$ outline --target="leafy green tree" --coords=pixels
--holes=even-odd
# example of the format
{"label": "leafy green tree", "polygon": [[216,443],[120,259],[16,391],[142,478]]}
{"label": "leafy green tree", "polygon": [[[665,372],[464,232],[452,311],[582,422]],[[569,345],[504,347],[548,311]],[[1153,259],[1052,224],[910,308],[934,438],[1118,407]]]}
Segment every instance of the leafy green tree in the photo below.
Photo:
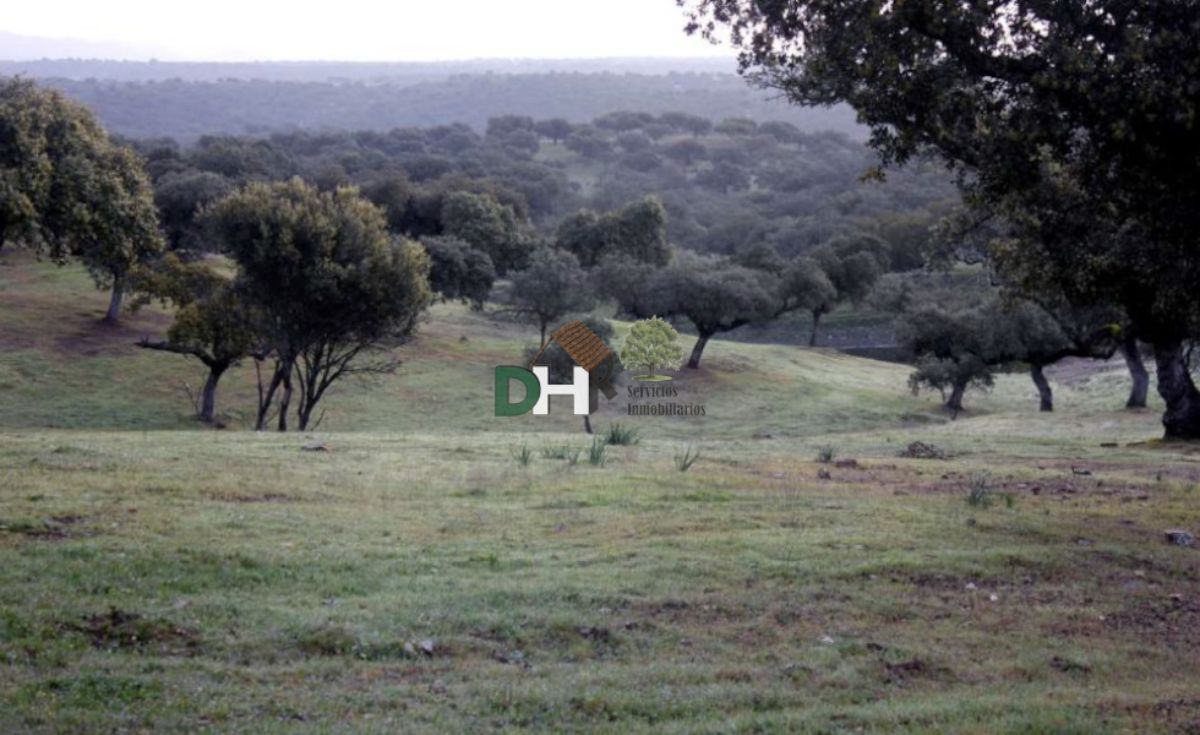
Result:
{"label": "leafy green tree", "polygon": [[600,159],[610,154],[612,150],[612,146],[607,137],[594,127],[590,126],[577,126],[565,140],[565,146],[570,150],[587,159]]}
{"label": "leafy green tree", "polygon": [[129,148],[109,146],[100,151],[86,165],[71,168],[87,186],[76,198],[88,208],[89,214],[80,218],[73,230],[71,251],[84,263],[98,288],[110,289],[110,301],[104,321],[114,325],[118,320],[124,296],[131,284],[130,279],[135,269],[159,255],[165,245],[159,228],[151,184],[136,154]]}
{"label": "leafy green tree", "polygon": [[1024,299],[1003,301],[995,289],[985,289],[982,295],[974,294],[972,303],[956,306],[945,300],[939,305],[931,299],[905,313],[898,322],[898,341],[902,348],[916,360],[916,369],[909,381],[915,392],[923,385],[941,391],[946,397],[946,408],[956,415],[963,410],[962,398],[970,386],[990,387],[996,371],[1004,366],[1021,362],[1027,364],[1039,396],[1040,411],[1053,411],[1053,391],[1044,373],[1045,368],[1067,357],[1078,357],[1108,360],[1121,345],[1121,327],[1118,315],[1108,308],[1074,309],[1059,303],[1053,311]]}
{"label": "leafy green tree", "polygon": [[0,81],[0,242],[16,238],[61,262],[69,255],[80,257],[98,286],[112,289],[105,322],[116,323],[131,272],[140,263],[156,255],[162,248],[150,182],[136,154],[128,148],[114,146],[87,110],[56,92],[42,90],[31,82],[19,79]]}
{"label": "leafy green tree", "polygon": [[779,304],[774,282],[764,277],[762,273],[732,263],[724,259],[702,256],[690,253],[679,253],[671,264],[660,269],[650,276],[645,286],[652,309],[659,314],[684,317],[691,322],[698,334],[686,367],[698,369],[705,346],[713,336],[750,324],[768,321],[778,313]]}
{"label": "leafy green tree", "polygon": [[683,352],[678,343],[678,334],[674,327],[660,318],[654,317],[637,321],[633,324],[621,350],[621,361],[627,366],[645,369],[650,377],[654,377],[659,370],[666,369],[674,370],[679,368],[683,360]]}
{"label": "leafy green tree", "polygon": [[768,243],[759,241],[739,248],[732,258],[731,262],[769,274],[779,274],[787,268],[788,262],[778,251],[775,247]]}
{"label": "leafy green tree", "polygon": [[198,215],[201,209],[227,195],[233,188],[232,183],[219,174],[203,171],[187,170],[167,173],[154,183],[154,197],[158,210],[160,222],[166,238],[167,248],[174,251],[185,250],[198,251],[208,249],[198,223]]}
{"label": "leafy green tree", "polygon": [[256,329],[266,345],[259,358],[274,358],[274,368],[267,384],[260,383],[257,428],[264,428],[278,393],[278,430],[286,430],[294,389],[298,388],[297,420],[300,431],[309,428],[315,407],[333,384],[347,375],[391,372],[399,365],[388,350],[415,331],[417,318],[430,302],[428,256],[417,243],[392,241],[383,212],[349,188],[322,193],[297,178],[287,182],[250,185],[215,204],[206,217],[239,268],[232,288],[258,316]]}
{"label": "leafy green tree", "polygon": [[584,267],[592,267],[607,257],[623,257],[645,263],[663,265],[671,258],[666,236],[666,213],[661,201],[653,197],[647,197],[639,201],[631,203],[617,211],[599,215],[587,210],[583,210],[565,219],[558,228],[556,246],[576,256]]}
{"label": "leafy green tree", "polygon": [[653,123],[655,119],[653,115],[643,112],[615,111],[595,118],[593,122],[596,127],[619,132],[623,132],[641,129],[645,125]]}
{"label": "leafy green tree", "polygon": [[781,256],[773,246],[761,242],[742,249],[733,257],[733,262],[763,273],[764,282],[773,283],[776,292],[777,306],[774,316],[778,317],[791,312],[801,310],[809,312],[836,299],[837,290],[817,261],[808,257],[800,256],[789,261]]}
{"label": "leafy green tree", "polygon": [[505,137],[513,133],[522,131],[533,132],[535,128],[535,123],[532,117],[519,115],[504,115],[489,119],[486,128],[486,136],[491,137]]}
{"label": "leafy green tree", "polygon": [[101,169],[96,162],[111,146],[104,131],[86,108],[58,92],[41,88],[30,80],[18,78],[0,78],[0,247],[10,241],[35,249],[62,263],[82,236],[86,236],[95,177]]}
{"label": "leafy green tree", "polygon": [[963,411],[963,398],[968,388],[975,387],[985,390],[993,385],[995,370],[1009,352],[1007,341],[1011,336],[1005,321],[997,321],[992,310],[979,307],[952,312],[931,304],[914,310],[905,316],[898,325],[898,342],[909,355],[915,358],[915,368],[908,381],[915,395],[924,386],[941,392],[946,409],[955,417]]}
{"label": "leafy green tree", "polygon": [[531,248],[530,243],[522,236],[516,215],[512,208],[501,204],[489,195],[458,191],[447,196],[442,204],[440,216],[444,234],[460,239],[486,254],[492,261],[498,273],[502,275],[523,266]]}
{"label": "leafy green tree", "polygon": [[622,133],[617,136],[617,143],[625,153],[637,156],[645,155],[654,149],[654,141],[645,133],[639,130],[633,130]]}
{"label": "leafy green tree", "polygon": [[466,242],[452,236],[427,237],[421,241],[429,255],[431,267],[430,274],[430,285],[433,291],[448,299],[460,299],[471,304],[473,309],[480,310],[491,291],[495,280],[495,268],[487,254],[473,248]]}
{"label": "leafy green tree", "polygon": [[587,278],[576,257],[570,253],[546,246],[541,246],[532,253],[527,267],[512,274],[512,287],[511,298],[514,311],[530,318],[539,325],[542,345],[546,342],[547,327],[569,313],[585,311],[591,308],[594,303],[594,296],[588,287]]}
{"label": "leafy green tree", "polygon": [[[800,310],[813,314],[837,298],[837,288],[817,261],[808,257],[801,256],[794,259],[775,272],[780,274],[778,287],[779,315]],[[814,343],[810,334],[810,346]]]}
{"label": "leafy green tree", "polygon": [[1047,287],[1077,304],[1110,303],[1125,311],[1138,335],[1153,345],[1158,371],[1158,389],[1167,407],[1162,422],[1168,438],[1200,438],[1200,395],[1188,369],[1185,345],[1200,332],[1200,313],[1195,286],[1200,280],[1200,261],[1195,255],[1195,233],[1200,227],[1200,166],[1195,121],[1200,115],[1200,97],[1188,80],[1200,65],[1200,47],[1188,31],[1200,24],[1200,5],[1165,0],[1146,3],[947,3],[929,0],[879,5],[851,0],[677,0],[692,7],[690,29],[713,35],[727,33],[740,50],[741,68],[801,104],[849,103],[872,132],[871,142],[887,165],[902,163],[929,149],[957,170],[971,203],[1006,217],[1015,229],[994,254],[1001,272],[1032,297]]}
{"label": "leafy green tree", "polygon": [[830,313],[838,304],[847,303],[858,305],[869,294],[883,272],[876,257],[865,251],[851,252],[843,256],[829,243],[813,250],[811,256],[824,272],[833,291],[823,290],[825,298],[815,302],[808,306],[813,319],[808,346],[816,346],[820,321],[823,315]]}
{"label": "leafy green tree", "polygon": [[712,130],[712,123],[706,118],[691,114],[680,112],[666,112],[659,116],[659,121],[681,132],[689,133],[695,136],[705,135]]}
{"label": "leafy green tree", "polygon": [[173,253],[169,253],[151,269],[144,269],[136,275],[138,291],[148,297],[157,298],[176,307],[174,320],[164,340],[154,341],[145,338],[138,346],[196,358],[207,367],[208,373],[196,407],[198,419],[207,424],[216,424],[216,400],[219,381],[226,372],[260,347],[260,338],[256,331],[256,319],[233,286],[232,279],[219,273],[203,262],[184,262]]}
{"label": "leafy green tree", "polygon": [[552,118],[546,120],[538,121],[535,125],[535,131],[544,137],[550,139],[553,143],[558,144],[564,140],[571,134],[573,127],[570,122],[562,118]]}

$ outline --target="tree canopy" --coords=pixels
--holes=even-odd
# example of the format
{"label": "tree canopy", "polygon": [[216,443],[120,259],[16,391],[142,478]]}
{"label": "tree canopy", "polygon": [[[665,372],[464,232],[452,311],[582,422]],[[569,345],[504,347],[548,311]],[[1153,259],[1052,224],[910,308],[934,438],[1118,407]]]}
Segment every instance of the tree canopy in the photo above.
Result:
{"label": "tree canopy", "polygon": [[1001,245],[997,260],[1003,274],[1031,292],[1049,284],[1080,306],[1108,303],[1125,310],[1139,334],[1155,346],[1159,391],[1167,405],[1163,423],[1168,437],[1200,438],[1200,397],[1186,364],[1182,342],[1197,335],[1200,262],[1195,256],[1200,194],[1200,89],[1184,81],[1200,74],[1200,48],[1192,31],[1200,24],[1200,5],[1162,0],[1137,4],[1108,0],[1084,4],[991,2],[950,4],[928,0],[881,5],[850,0],[794,0],[766,3],[753,0],[679,0],[691,13],[690,29],[711,35],[726,30],[739,50],[742,70],[801,104],[849,103],[871,130],[871,143],[886,164],[902,163],[930,150],[959,171],[963,188],[973,206],[1005,218],[1011,234]]}
{"label": "tree canopy", "polygon": [[[278,390],[278,427],[286,430],[295,379],[299,386],[297,414],[299,429],[308,429],[314,409],[332,383],[348,374],[391,371],[397,363],[385,350],[413,332],[418,316],[430,302],[428,256],[420,246],[410,241],[395,242],[388,232],[383,212],[348,187],[324,193],[299,180],[269,184],[252,184],[215,204],[206,217],[239,268],[233,288],[259,314],[257,328],[267,349],[259,357],[273,356],[275,366],[269,385],[261,387],[258,426],[262,429]],[[382,353],[377,360],[366,359],[371,353]]]}

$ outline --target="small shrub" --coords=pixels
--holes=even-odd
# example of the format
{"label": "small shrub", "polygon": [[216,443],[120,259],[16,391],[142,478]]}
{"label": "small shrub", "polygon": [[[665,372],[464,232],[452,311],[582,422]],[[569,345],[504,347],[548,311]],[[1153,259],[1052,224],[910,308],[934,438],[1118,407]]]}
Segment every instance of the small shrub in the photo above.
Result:
{"label": "small shrub", "polygon": [[636,429],[625,427],[618,423],[610,425],[604,437],[605,441],[608,445],[619,446],[635,445],[639,442],[638,432]]}
{"label": "small shrub", "polygon": [[700,454],[698,450],[694,450],[689,444],[682,453],[676,453],[674,456],[675,467],[681,472],[687,472],[696,461],[700,458]]}
{"label": "small shrub", "polygon": [[818,448],[818,451],[816,461],[826,464],[831,463],[837,455],[837,451],[835,447],[831,445],[825,445]]}
{"label": "small shrub", "polygon": [[607,445],[605,441],[599,437],[594,437],[591,445],[588,450],[588,460],[590,465],[597,466],[603,466],[607,460]]}
{"label": "small shrub", "polygon": [[564,444],[555,446],[546,445],[541,452],[544,459],[565,460],[570,465],[576,464],[582,451],[580,448]]}
{"label": "small shrub", "polygon": [[969,506],[979,508],[987,508],[992,506],[995,501],[994,492],[990,487],[989,478],[986,473],[978,473],[973,475],[970,481],[967,492],[966,501]]}
{"label": "small shrub", "polygon": [[514,451],[514,458],[518,465],[522,467],[528,467],[532,460],[533,454],[527,445],[523,445],[518,450]]}

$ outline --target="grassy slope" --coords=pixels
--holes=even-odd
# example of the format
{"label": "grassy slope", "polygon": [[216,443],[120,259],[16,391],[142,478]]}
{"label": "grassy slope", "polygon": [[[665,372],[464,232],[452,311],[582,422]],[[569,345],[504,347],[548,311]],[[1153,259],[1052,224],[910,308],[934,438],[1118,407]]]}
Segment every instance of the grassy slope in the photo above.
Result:
{"label": "grassy slope", "polygon": [[[139,349],[134,344],[144,336],[159,337],[169,324],[169,317],[153,305],[126,319],[123,327],[110,330],[97,322],[107,302],[81,269],[36,262],[22,253],[0,253],[0,387],[5,401],[0,427],[159,430],[191,427],[186,386],[200,387],[205,369],[193,359]],[[647,433],[672,436],[748,438],[757,434],[796,436],[945,422],[934,396],[911,397],[906,387],[906,367],[854,358],[831,351],[799,350],[787,345],[753,344],[716,339],[707,348],[702,371],[683,371],[676,383],[683,399],[706,404],[705,420],[639,418]],[[492,414],[492,371],[495,365],[519,363],[526,345],[536,342],[536,331],[528,326],[505,323],[452,304],[435,306],[417,338],[398,352],[405,361],[397,375],[339,384],[326,400],[322,431],[375,431],[566,430],[578,425],[572,417],[497,419]],[[1103,412],[1121,400],[1114,398],[1126,379],[1119,370],[1097,373],[1083,383],[1056,385],[1060,405]],[[223,378],[218,407],[233,427],[244,427],[252,416],[255,399],[254,367],[247,363]],[[1015,409],[1022,413],[1037,400],[1032,384],[1025,376],[1009,376],[989,395],[973,395],[967,400],[976,413],[989,414]],[[599,421],[622,420],[625,402],[603,403]]]}
{"label": "grassy slope", "polygon": [[[300,452],[307,436],[231,432],[128,430],[191,427],[173,383],[198,374],[186,361],[129,347],[140,333],[162,328],[166,318],[149,311],[103,339],[92,336],[103,301],[79,273],[0,257],[0,476],[0,731],[165,731],[457,732],[502,729],[686,732],[775,731],[1041,732],[1178,731],[1197,721],[1200,585],[1196,551],[1162,544],[1162,528],[1195,526],[1200,457],[1193,448],[1157,445],[1154,414],[1121,412],[1121,375],[1104,373],[1060,390],[1060,415],[1037,415],[1026,377],[1005,377],[968,420],[945,422],[932,399],[907,394],[903,367],[778,346],[713,343],[704,370],[679,382],[710,407],[705,421],[622,419],[643,431],[640,445],[611,448],[604,467],[546,459],[542,446],[586,444],[572,417],[502,421],[490,417],[490,366],[512,360],[529,333],[450,307],[439,307],[402,372],[370,386],[347,386],[334,396],[320,436],[331,452]],[[1014,502],[970,509],[962,496],[978,472]],[[951,451],[949,461],[901,459],[897,449],[917,438]],[[243,372],[223,396],[226,406],[249,401],[250,376]],[[703,456],[687,474],[672,465],[686,440]],[[827,444],[858,466],[820,466],[812,459]],[[523,442],[535,449],[532,464],[521,468],[512,455]],[[141,618],[105,616],[111,607]]]}

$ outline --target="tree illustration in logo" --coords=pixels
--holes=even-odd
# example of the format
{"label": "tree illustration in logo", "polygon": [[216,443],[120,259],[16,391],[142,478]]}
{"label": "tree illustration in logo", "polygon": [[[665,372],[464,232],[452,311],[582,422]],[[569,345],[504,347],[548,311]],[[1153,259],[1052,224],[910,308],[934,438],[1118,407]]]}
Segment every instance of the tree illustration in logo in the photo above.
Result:
{"label": "tree illustration in logo", "polygon": [[671,380],[668,376],[659,375],[658,371],[665,369],[675,370],[679,368],[683,359],[683,351],[678,342],[678,333],[669,323],[657,317],[653,317],[634,322],[621,352],[621,359],[624,365],[633,368],[643,368],[648,374],[635,376],[637,380],[648,381]]}

